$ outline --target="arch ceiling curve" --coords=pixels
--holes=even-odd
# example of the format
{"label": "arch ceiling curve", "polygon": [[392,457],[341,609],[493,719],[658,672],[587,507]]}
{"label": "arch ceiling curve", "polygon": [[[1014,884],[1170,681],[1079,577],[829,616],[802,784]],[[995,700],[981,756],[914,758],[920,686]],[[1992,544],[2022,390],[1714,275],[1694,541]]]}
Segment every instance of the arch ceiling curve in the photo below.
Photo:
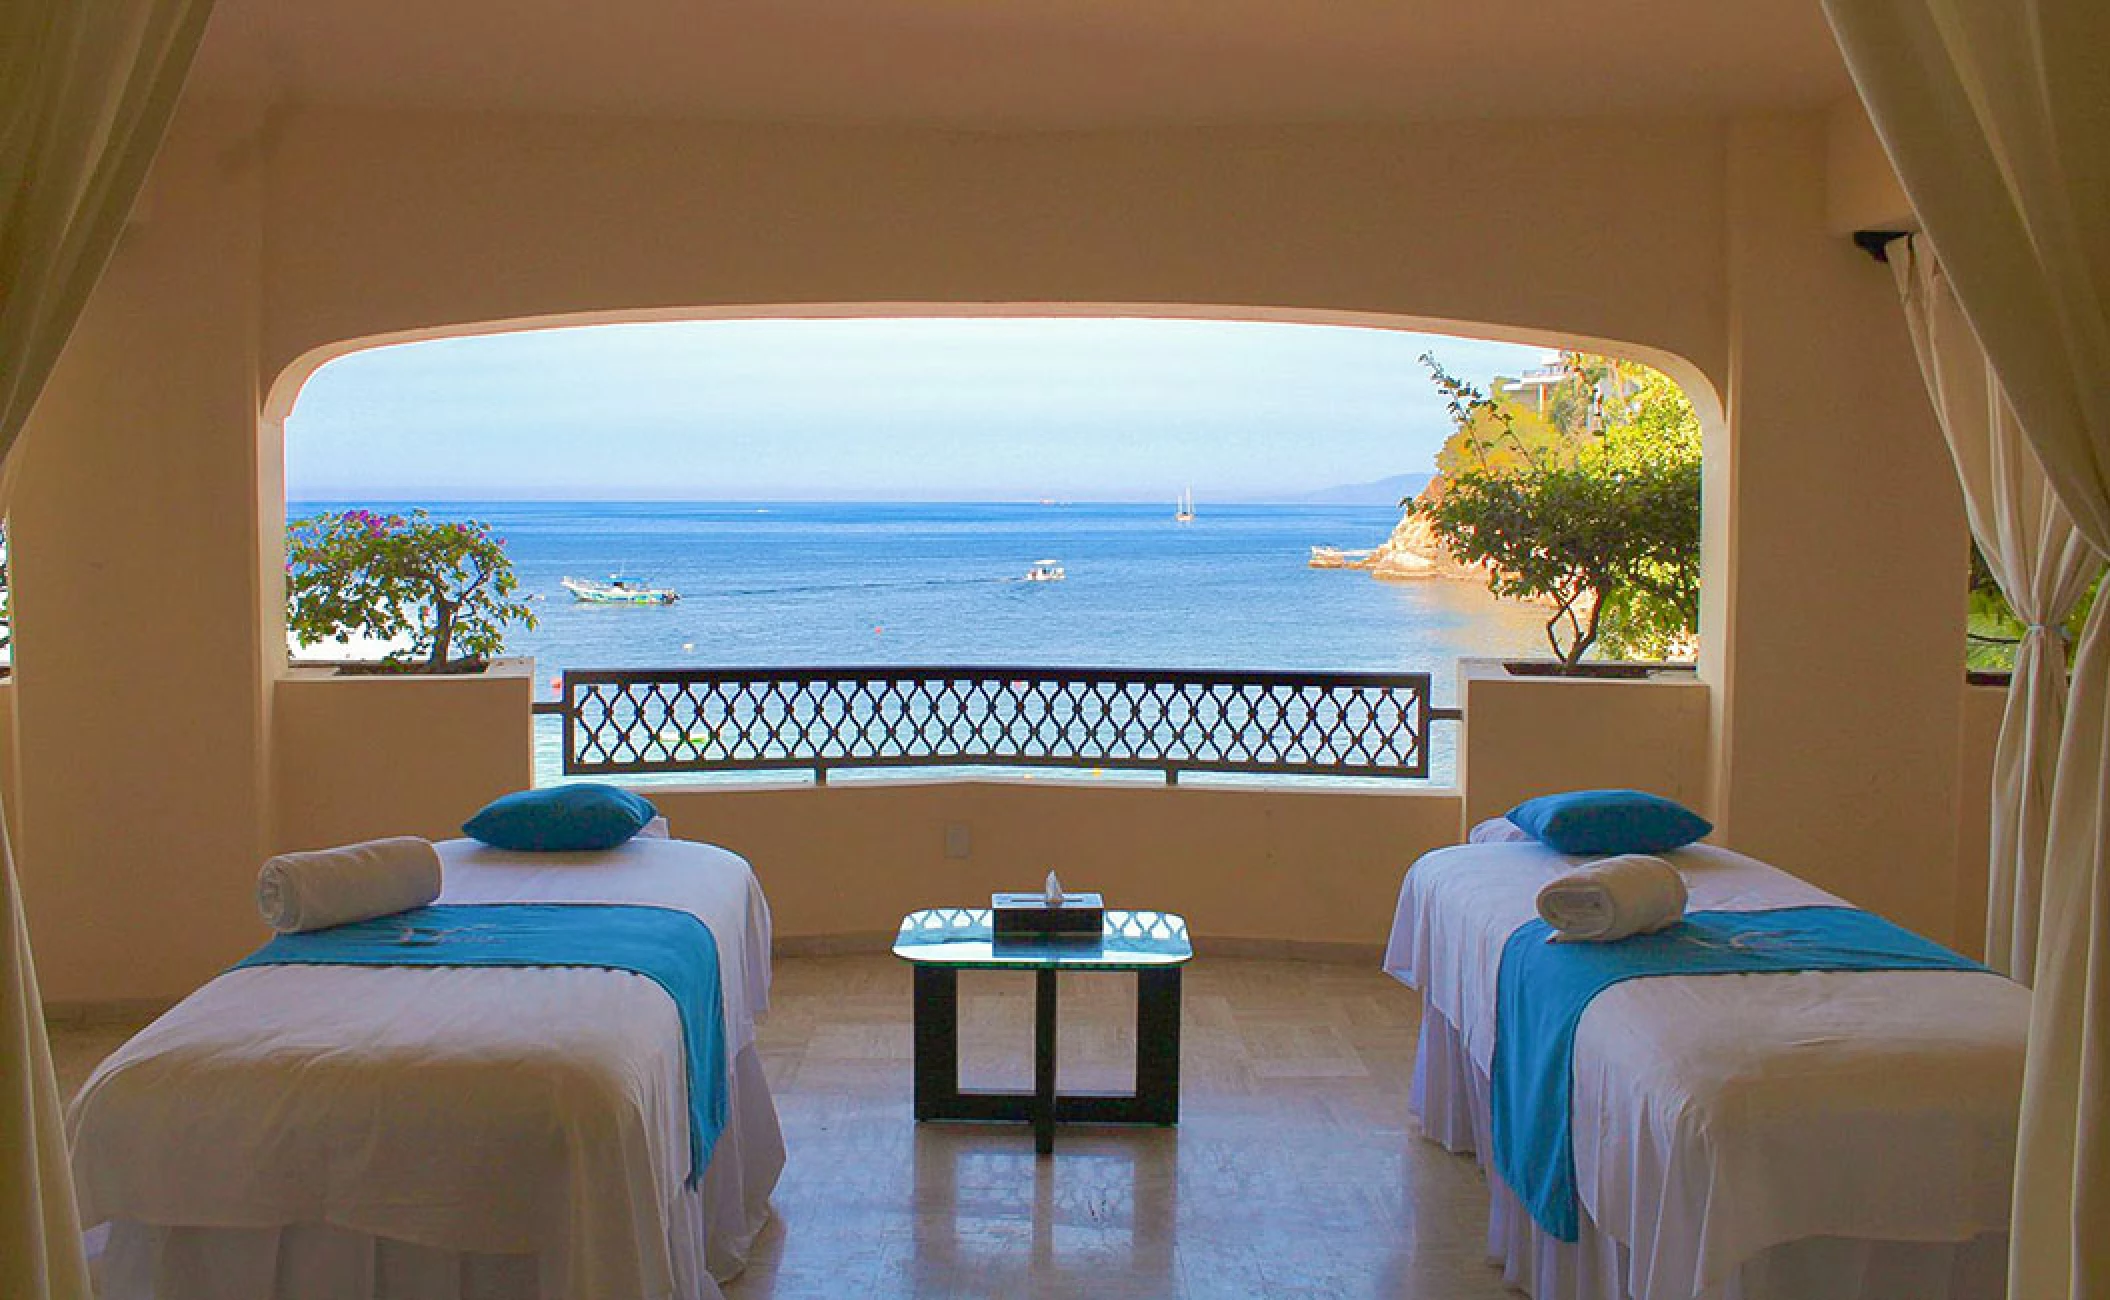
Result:
{"label": "arch ceiling curve", "polygon": [[1551,330],[1347,310],[1262,308],[1184,304],[1090,303],[924,303],[758,305],[734,308],[609,310],[416,329],[339,341],[313,348],[286,366],[269,384],[262,414],[267,427],[282,427],[308,380],[324,366],[343,357],[378,348],[448,338],[496,336],[522,332],[624,324],[781,319],[1009,319],[1030,318],[1243,321],[1395,330],[1581,351],[1642,362],[1666,373],[1684,389],[1708,430],[1721,428],[1724,410],[1714,384],[1699,366],[1679,355],[1654,347]]}

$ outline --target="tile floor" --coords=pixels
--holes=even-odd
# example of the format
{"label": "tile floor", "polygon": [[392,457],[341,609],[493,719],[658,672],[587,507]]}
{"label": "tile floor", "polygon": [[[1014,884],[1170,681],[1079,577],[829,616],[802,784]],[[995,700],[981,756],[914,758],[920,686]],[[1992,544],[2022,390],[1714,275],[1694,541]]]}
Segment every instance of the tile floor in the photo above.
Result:
{"label": "tile floor", "polygon": [[[911,1114],[909,969],[886,955],[779,959],[773,1009],[760,1038],[786,1134],[789,1162],[774,1200],[778,1211],[745,1273],[726,1288],[731,1300],[825,1297],[1423,1297],[1450,1300],[1514,1297],[1483,1257],[1485,1188],[1474,1165],[1418,1138],[1405,1109],[1419,1003],[1413,994],[1368,967],[1202,957],[1186,973],[1182,1122],[1176,1129],[1059,1129],[1054,1157],[1036,1160],[1024,1127],[914,1124]],[[1060,1061],[1064,1087],[1122,1089],[1130,1083],[1133,979],[1105,974],[1064,977]],[[974,1086],[1030,1087],[1031,976],[971,973],[962,976],[963,1077]],[[65,1027],[53,1035],[62,1081],[69,1093],[132,1026]]]}

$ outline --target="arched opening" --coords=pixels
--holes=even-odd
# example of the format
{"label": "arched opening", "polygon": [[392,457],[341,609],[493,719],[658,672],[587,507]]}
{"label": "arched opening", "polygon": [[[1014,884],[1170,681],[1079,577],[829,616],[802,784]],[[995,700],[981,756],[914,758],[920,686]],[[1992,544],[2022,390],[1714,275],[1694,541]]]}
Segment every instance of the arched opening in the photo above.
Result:
{"label": "arched opening", "polygon": [[[1543,650],[1542,612],[1487,597],[1483,573],[1450,574],[1467,582],[1391,583],[1386,598],[1373,604],[1369,588],[1305,586],[1335,599],[1321,604],[1275,592],[1248,591],[1244,619],[1266,633],[1232,645],[1216,612],[1186,599],[1196,570],[1190,549],[1184,579],[1169,565],[1135,574],[1123,601],[1083,604],[1067,626],[1043,621],[1052,598],[1030,608],[1021,598],[1051,588],[1027,580],[1062,575],[1069,596],[1123,565],[1181,558],[1149,547],[1194,540],[1246,509],[1240,545],[1272,547],[1276,577],[1308,579],[1322,552],[1352,564],[1393,544],[1401,521],[1396,497],[1356,518],[1330,517],[1315,504],[1300,517],[1284,516],[1282,497],[1318,496],[1332,483],[1308,462],[1322,459],[1327,430],[1295,438],[1280,422],[1268,432],[1280,463],[1320,476],[1276,495],[1225,493],[1205,481],[1204,529],[1158,527],[1192,519],[1193,470],[1169,470],[1142,486],[1083,486],[1063,475],[1015,477],[999,488],[938,476],[927,446],[906,432],[881,430],[869,440],[919,467],[891,484],[895,502],[1007,497],[1008,511],[978,520],[997,541],[961,547],[960,521],[923,514],[854,521],[784,505],[830,494],[793,487],[770,494],[716,484],[704,492],[675,475],[606,525],[639,539],[600,552],[549,549],[553,539],[578,535],[581,517],[550,503],[568,493],[552,480],[536,484],[539,507],[485,501],[476,513],[515,541],[523,588],[541,625],[514,645],[537,656],[541,694],[550,696],[564,670],[743,664],[752,666],[861,663],[1335,670],[1435,672],[1436,708],[1448,708],[1458,658],[1471,654],[1520,655]],[[1441,363],[1446,348],[1516,347],[1511,404],[1525,415],[1534,390],[1539,416],[1546,414],[1544,348],[1585,349],[1646,360],[1682,380],[1701,426],[1718,434],[1721,409],[1696,369],[1675,359],[1541,332],[1471,328],[1364,314],[1071,304],[965,308],[951,305],[891,304],[815,309],[609,315],[428,331],[317,350],[287,371],[273,387],[265,421],[266,459],[282,464],[286,424],[309,380],[325,363],[392,344],[532,336],[542,343],[600,325],[782,324],[907,330],[972,324],[1039,329],[1038,346],[1066,327],[1127,329],[1198,326],[1292,335],[1328,333],[1380,340],[1394,351],[1395,380],[1420,386],[1435,407],[1443,402],[1412,357],[1427,345]],[[612,565],[637,570],[626,595],[641,585],[686,598],[654,617],[628,612],[620,624],[564,595],[579,579],[594,583]],[[927,546],[949,529],[954,553],[943,568],[884,576],[897,561],[916,562],[912,548],[898,556],[803,545],[816,532],[851,524],[844,538],[908,532]],[[742,525],[763,560],[795,539],[801,554],[773,569],[721,551],[702,564],[679,547]],[[603,462],[631,456],[605,429],[571,451],[592,461],[579,480],[606,485]],[[312,506],[394,506],[416,495],[399,481],[361,500],[313,501]],[[912,589],[927,599],[862,602],[845,594],[883,586]],[[1043,431],[1038,450],[1055,461],[1091,451]],[[1440,738],[1427,771],[1443,785],[1453,776],[1448,736]],[[1080,531],[1075,504],[1116,500]],[[1400,493],[1412,496],[1429,477],[1425,464],[1395,463],[1415,477]],[[732,447],[760,460],[754,441],[701,439],[699,447]],[[700,733],[696,716],[682,715],[667,726],[685,741]],[[672,500],[717,497],[708,508],[675,508]],[[311,487],[296,474],[287,494],[297,500]],[[555,718],[545,723],[544,746],[555,749]],[[1266,529],[1255,513],[1264,501],[1273,510]],[[1117,431],[1135,442],[1162,435]],[[1533,390],[1524,370],[1541,369]]]}

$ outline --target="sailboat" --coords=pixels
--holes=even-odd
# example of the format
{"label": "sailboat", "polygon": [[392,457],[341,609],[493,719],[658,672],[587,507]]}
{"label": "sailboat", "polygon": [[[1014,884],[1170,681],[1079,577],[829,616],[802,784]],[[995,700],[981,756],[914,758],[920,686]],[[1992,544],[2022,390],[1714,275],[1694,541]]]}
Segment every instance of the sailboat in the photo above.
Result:
{"label": "sailboat", "polygon": [[1192,522],[1195,517],[1191,488],[1183,491],[1177,507],[1175,521],[1182,524]]}

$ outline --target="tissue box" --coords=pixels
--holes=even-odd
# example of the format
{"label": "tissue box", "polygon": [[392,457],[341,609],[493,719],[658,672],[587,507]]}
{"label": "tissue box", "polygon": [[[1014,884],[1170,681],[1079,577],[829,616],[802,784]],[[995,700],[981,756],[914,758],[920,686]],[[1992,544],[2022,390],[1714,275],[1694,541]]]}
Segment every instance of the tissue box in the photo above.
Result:
{"label": "tissue box", "polygon": [[1051,907],[1042,892],[994,893],[991,906],[992,932],[996,938],[1019,937],[1047,938],[1052,937],[1095,939],[1101,937],[1105,910],[1099,893],[1067,893],[1060,903]]}

